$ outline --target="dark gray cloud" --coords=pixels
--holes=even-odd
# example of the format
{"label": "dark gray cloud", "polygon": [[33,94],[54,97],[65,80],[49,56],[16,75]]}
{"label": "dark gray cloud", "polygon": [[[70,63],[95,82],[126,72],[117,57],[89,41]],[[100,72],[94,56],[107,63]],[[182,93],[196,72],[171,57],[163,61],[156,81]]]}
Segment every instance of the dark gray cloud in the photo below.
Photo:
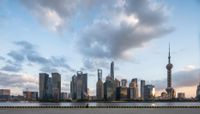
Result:
{"label": "dark gray cloud", "polygon": [[112,58],[116,59],[120,58],[122,59],[127,58],[128,55],[126,53],[128,50],[136,48],[143,47],[145,43],[157,38],[161,38],[164,35],[168,34],[174,30],[172,27],[165,26],[166,24],[166,17],[167,19],[165,8],[158,5],[153,7],[154,2],[147,0],[127,0],[121,7],[121,12],[116,13],[115,7],[111,13],[107,15],[108,19],[107,18],[94,21],[91,25],[87,26],[83,31],[78,40],[80,51],[83,55],[87,57],[102,58]]}
{"label": "dark gray cloud", "polygon": [[0,60],[5,60],[5,58],[1,56],[0,55]]}
{"label": "dark gray cloud", "polygon": [[[172,77],[173,87],[177,88],[182,87],[188,87],[195,86],[199,83],[200,79],[200,69],[192,69],[194,70],[186,71],[180,71],[173,74]],[[159,80],[151,82],[151,83],[155,85],[157,90],[162,90],[166,89],[167,83],[166,79],[162,80]]]}
{"label": "dark gray cloud", "polygon": [[40,65],[41,67],[40,71],[46,72],[57,71],[59,71],[56,69],[63,68],[67,70],[67,69],[72,72],[76,71],[68,65],[66,59],[63,57],[51,56],[53,57],[48,58],[41,56],[36,50],[34,45],[28,42],[24,41],[19,41],[21,42],[14,42],[14,44],[21,47],[20,50],[10,51],[7,55],[12,58],[12,60],[8,59],[6,60],[6,64],[1,70],[12,72],[17,72],[21,70],[22,70],[24,62],[35,63]]}
{"label": "dark gray cloud", "polygon": [[109,61],[104,59],[105,60],[101,59],[90,59],[86,58],[88,59],[84,59],[83,64],[84,66],[83,70],[97,71],[95,70],[100,69],[104,68],[109,69],[110,68],[110,64]]}
{"label": "dark gray cloud", "polygon": [[22,55],[23,54],[16,51],[10,51],[7,55],[11,57],[16,61],[22,62],[24,60],[24,56]]}
{"label": "dark gray cloud", "polygon": [[1,70],[11,72],[18,72],[23,69],[22,68],[20,65],[16,64],[8,64],[10,65],[5,65],[5,66],[1,68]]}

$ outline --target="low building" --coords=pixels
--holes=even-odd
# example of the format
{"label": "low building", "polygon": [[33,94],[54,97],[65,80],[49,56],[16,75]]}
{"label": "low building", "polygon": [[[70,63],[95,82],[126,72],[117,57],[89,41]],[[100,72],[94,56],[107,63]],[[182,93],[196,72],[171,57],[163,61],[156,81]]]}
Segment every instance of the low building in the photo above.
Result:
{"label": "low building", "polygon": [[69,94],[66,92],[62,92],[61,95],[61,100],[65,100],[69,99]]}
{"label": "low building", "polygon": [[161,99],[159,100],[167,100],[168,98],[168,96],[166,92],[162,92],[161,95]]}
{"label": "low building", "polygon": [[10,89],[0,89],[0,101],[6,101],[10,99]]}
{"label": "low building", "polygon": [[30,101],[34,101],[38,100],[38,92],[30,91],[23,91],[23,94],[24,100]]}
{"label": "low building", "polygon": [[184,100],[185,98],[185,93],[181,92],[177,94],[179,100]]}

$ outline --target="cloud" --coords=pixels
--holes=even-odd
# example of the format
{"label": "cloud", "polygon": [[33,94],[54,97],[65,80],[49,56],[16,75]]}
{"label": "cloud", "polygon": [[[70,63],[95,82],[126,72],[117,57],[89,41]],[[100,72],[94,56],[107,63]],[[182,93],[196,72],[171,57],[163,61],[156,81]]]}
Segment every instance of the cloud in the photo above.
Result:
{"label": "cloud", "polygon": [[10,51],[7,55],[11,57],[15,60],[20,62],[24,60],[24,56],[20,53],[16,51]]}
{"label": "cloud", "polygon": [[104,0],[61,0],[20,0],[21,3],[30,11],[33,16],[37,18],[37,19],[40,23],[48,28],[53,31],[59,32],[64,30],[65,28],[70,27],[73,22],[73,20],[77,18],[82,16],[85,17],[81,20],[83,20],[88,17],[85,16],[85,13],[86,14],[93,9],[98,10],[98,7],[103,5],[108,7],[110,5],[104,5],[107,4],[112,4],[114,0],[108,0],[110,1]]}
{"label": "cloud", "polygon": [[93,71],[97,71],[95,70],[100,69],[104,68],[109,69],[110,62],[109,64],[108,60],[98,59],[92,59],[86,58],[86,60],[85,58],[83,62],[84,68],[82,69]]}
{"label": "cloud", "polygon": [[7,88],[11,89],[12,93],[15,92],[17,92],[19,94],[23,94],[21,93],[19,93],[19,91],[15,91],[14,88],[20,89],[20,92],[22,92],[22,90],[25,90],[27,88],[33,90],[38,90],[38,79],[36,77],[25,74],[9,74],[0,72],[0,78],[1,76],[0,85],[1,83],[0,87],[3,88]]}
{"label": "cloud", "polygon": [[[172,76],[172,86],[175,88],[188,87],[195,86],[199,83],[200,79],[199,81],[200,77],[200,69],[189,69],[191,70],[186,69],[188,70],[184,70],[174,73]],[[167,80],[165,79],[163,80],[159,80],[151,82],[151,83],[155,85],[157,90],[162,90],[166,89],[167,85]]]}
{"label": "cloud", "polygon": [[46,72],[59,71],[56,69],[58,69],[62,68],[67,69],[72,72],[76,71],[68,65],[66,59],[64,57],[60,57],[54,56],[47,58],[40,55],[36,50],[34,45],[28,42],[24,41],[18,41],[20,42],[15,42],[13,43],[20,47],[20,50],[14,50],[16,51],[11,50],[7,55],[12,58],[12,60],[8,59],[6,61],[6,65],[0,70],[12,72],[17,72],[21,71],[23,66],[25,62],[33,63],[37,64],[41,66],[40,71]]}
{"label": "cloud", "polygon": [[1,70],[11,72],[18,72],[22,69],[20,65],[16,64],[12,64],[8,65],[5,65],[5,66],[1,68]]}
{"label": "cloud", "polygon": [[166,12],[166,6],[162,4],[162,7],[157,3],[157,5],[152,5],[156,3],[148,0],[126,0],[124,4],[119,7],[114,7],[106,17],[102,19],[97,19],[90,25],[85,28],[80,35],[78,42],[80,51],[84,56],[88,57],[99,58],[126,59],[130,56],[129,51],[132,49],[143,47],[145,43],[147,43],[153,39],[160,38],[165,35],[168,34],[174,30],[173,27],[166,26],[167,13]]}
{"label": "cloud", "polygon": [[[62,18],[67,18],[71,16],[71,11],[72,11],[74,6],[73,1],[69,0],[58,0],[60,1],[54,0],[21,0],[21,2],[34,16],[38,19],[41,24],[49,28],[50,30],[57,31],[63,27],[64,25],[64,19]],[[66,19],[65,21],[67,21]]]}

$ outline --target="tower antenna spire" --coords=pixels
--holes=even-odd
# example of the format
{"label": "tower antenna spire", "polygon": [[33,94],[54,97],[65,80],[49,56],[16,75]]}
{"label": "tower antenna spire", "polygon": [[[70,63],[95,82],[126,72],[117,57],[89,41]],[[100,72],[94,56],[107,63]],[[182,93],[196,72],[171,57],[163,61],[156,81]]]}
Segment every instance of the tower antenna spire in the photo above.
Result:
{"label": "tower antenna spire", "polygon": [[169,50],[168,59],[168,63],[171,63],[171,59],[170,61],[171,58],[170,51],[170,42],[169,44]]}

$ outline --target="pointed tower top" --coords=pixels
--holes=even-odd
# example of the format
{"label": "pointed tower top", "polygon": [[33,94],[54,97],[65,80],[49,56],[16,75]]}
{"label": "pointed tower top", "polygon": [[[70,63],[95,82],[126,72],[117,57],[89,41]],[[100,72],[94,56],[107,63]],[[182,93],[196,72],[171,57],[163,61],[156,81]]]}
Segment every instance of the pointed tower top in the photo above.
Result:
{"label": "pointed tower top", "polygon": [[170,58],[171,60],[170,49],[170,42],[169,45],[169,52],[168,59],[168,63],[171,63]]}

